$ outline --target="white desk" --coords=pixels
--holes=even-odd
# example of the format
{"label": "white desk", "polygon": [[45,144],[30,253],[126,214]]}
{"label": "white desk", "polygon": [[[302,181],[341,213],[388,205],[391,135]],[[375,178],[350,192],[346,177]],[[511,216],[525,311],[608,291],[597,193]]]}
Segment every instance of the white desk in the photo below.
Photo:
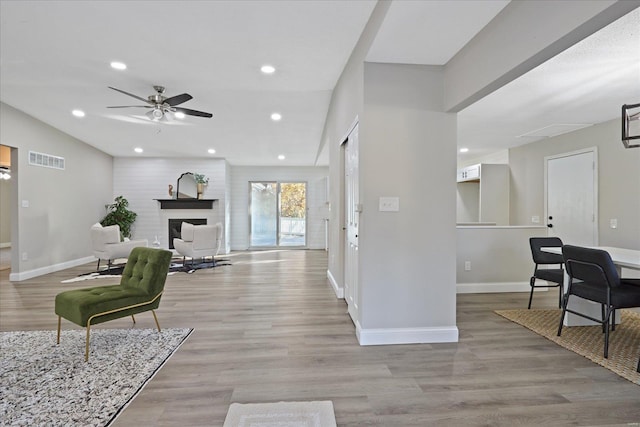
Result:
{"label": "white desk", "polygon": [[[621,268],[640,270],[640,250],[633,250],[615,247],[599,246],[590,246],[590,248],[604,250],[609,253],[613,262],[616,266],[619,275],[621,275]],[[578,298],[570,298],[569,308],[582,312],[595,318],[601,318],[601,313],[600,304]],[[567,326],[575,326],[596,325],[596,323],[571,313],[566,313],[564,324]],[[561,247],[542,247],[541,250],[547,252],[557,254],[562,254]],[[565,268],[564,285],[564,290],[567,291],[569,279]],[[619,315],[615,321],[619,322]]]}

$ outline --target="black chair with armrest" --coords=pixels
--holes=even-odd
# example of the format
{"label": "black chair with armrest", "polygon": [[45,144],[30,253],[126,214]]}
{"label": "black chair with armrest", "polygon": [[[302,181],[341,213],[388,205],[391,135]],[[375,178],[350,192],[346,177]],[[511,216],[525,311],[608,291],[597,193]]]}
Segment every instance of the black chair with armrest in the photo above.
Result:
{"label": "black chair with armrest", "polygon": [[[608,357],[609,334],[611,319],[617,309],[625,308],[640,307],[640,279],[620,279],[619,275],[609,253],[603,250],[587,248],[569,245],[565,245],[562,250],[569,281],[567,292],[563,301],[562,312],[557,335],[560,337],[566,312],[572,313],[603,325],[605,337],[604,344],[604,358]],[[567,308],[569,300],[572,295],[601,304],[602,308],[602,319],[596,319],[588,315]]]}
{"label": "black chair with armrest", "polygon": [[[564,271],[562,267],[564,261],[562,254],[555,254],[547,252],[541,250],[542,247],[562,247],[563,244],[560,238],[554,237],[531,237],[530,244],[533,260],[535,264],[533,275],[530,279],[530,285],[531,289],[529,298],[528,309],[531,308],[533,293],[535,288],[542,288],[559,287],[559,297],[558,306],[561,307],[564,290],[563,282],[564,280]],[[553,269],[539,268],[540,265],[555,265],[559,265],[559,268]],[[535,285],[536,279],[544,280],[548,283],[545,285]]]}

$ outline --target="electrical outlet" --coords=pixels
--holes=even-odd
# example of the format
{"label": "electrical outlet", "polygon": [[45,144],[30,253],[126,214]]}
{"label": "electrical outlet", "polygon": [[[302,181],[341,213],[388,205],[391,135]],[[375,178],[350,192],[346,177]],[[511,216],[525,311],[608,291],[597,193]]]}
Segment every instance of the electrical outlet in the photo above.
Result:
{"label": "electrical outlet", "polygon": [[610,219],[610,228],[615,229],[617,228],[618,224],[617,219]]}
{"label": "electrical outlet", "polygon": [[28,259],[28,254],[27,252],[23,252],[22,254],[22,258],[21,256],[22,261],[27,261]]}
{"label": "electrical outlet", "polygon": [[471,271],[471,262],[469,261],[465,261],[464,266],[465,271]]}

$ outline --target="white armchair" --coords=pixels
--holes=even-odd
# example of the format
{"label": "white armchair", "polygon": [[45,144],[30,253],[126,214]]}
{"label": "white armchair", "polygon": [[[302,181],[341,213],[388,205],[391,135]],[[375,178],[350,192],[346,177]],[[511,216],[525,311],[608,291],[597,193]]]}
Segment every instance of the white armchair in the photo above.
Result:
{"label": "white armchair", "polygon": [[111,269],[111,261],[120,258],[127,258],[133,248],[143,246],[148,247],[148,240],[136,240],[120,241],[120,229],[118,225],[107,226],[103,227],[101,224],[97,223],[92,226],[90,231],[91,235],[93,253],[98,259],[97,270],[99,270],[101,260],[107,260],[108,264],[108,269]]}
{"label": "white armchair", "polygon": [[194,258],[203,258],[210,255],[214,264],[216,263],[214,257],[218,254],[222,240],[222,223],[217,223],[214,225],[194,225],[186,222],[182,222],[181,229],[181,238],[174,238],[173,245],[177,252],[183,256],[183,266],[187,257],[191,257],[192,263]]}

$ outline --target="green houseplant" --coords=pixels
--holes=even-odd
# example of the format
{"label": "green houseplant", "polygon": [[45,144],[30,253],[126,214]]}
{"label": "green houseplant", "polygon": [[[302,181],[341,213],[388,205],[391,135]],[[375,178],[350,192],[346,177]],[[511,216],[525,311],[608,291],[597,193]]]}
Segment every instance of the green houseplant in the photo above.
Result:
{"label": "green houseplant", "polygon": [[197,196],[198,200],[203,198],[204,188],[208,183],[209,179],[203,174],[199,174],[195,173],[193,175],[195,181],[197,185]]}
{"label": "green houseplant", "polygon": [[127,199],[122,196],[119,196],[114,199],[114,203],[107,206],[108,214],[99,222],[103,226],[118,225],[120,228],[121,237],[131,238],[131,228],[137,216],[135,212],[129,210],[128,207],[129,203]]}
{"label": "green houseplant", "polygon": [[209,179],[203,174],[199,174],[195,173],[193,174],[194,176],[195,182],[198,184],[208,184]]}

